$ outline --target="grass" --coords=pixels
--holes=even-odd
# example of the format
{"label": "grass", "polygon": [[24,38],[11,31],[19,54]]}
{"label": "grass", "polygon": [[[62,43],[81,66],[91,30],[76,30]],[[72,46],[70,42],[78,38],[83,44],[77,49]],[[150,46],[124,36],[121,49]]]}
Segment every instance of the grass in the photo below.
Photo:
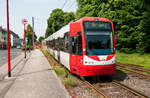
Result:
{"label": "grass", "polygon": [[117,62],[124,63],[132,64],[144,66],[146,68],[150,68],[150,54],[143,54],[143,55],[136,53],[129,54],[123,53],[117,51],[116,53],[117,55],[116,59],[117,57]]}
{"label": "grass", "polygon": [[75,83],[71,77],[67,78],[65,78],[64,83],[65,86],[71,86],[71,87],[75,86]]}
{"label": "grass", "polygon": [[47,50],[43,49],[40,50],[44,53],[45,56],[50,56],[49,52]]}
{"label": "grass", "polygon": [[55,70],[56,74],[61,75],[63,78],[63,82],[65,86],[75,86],[75,83],[71,75],[68,71],[68,70],[63,67],[59,66],[53,66],[54,70]]}
{"label": "grass", "polygon": [[53,66],[54,69],[57,74],[62,76],[63,78],[67,78],[69,74],[68,73],[66,69],[60,66]]}
{"label": "grass", "polygon": [[63,82],[65,86],[71,86],[71,87],[76,85],[74,81],[73,80],[72,76],[71,75],[67,69],[63,67],[59,64],[50,56],[49,52],[45,49],[41,49],[41,50],[47,58],[50,63],[52,66],[57,75],[59,75],[63,78]]}

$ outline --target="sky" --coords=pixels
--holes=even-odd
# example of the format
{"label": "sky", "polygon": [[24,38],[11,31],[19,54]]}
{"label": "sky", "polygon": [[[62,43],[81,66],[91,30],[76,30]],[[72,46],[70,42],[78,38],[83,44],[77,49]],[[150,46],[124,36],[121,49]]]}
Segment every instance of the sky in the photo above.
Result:
{"label": "sky", "polygon": [[[24,19],[24,18],[28,20],[28,23],[32,25],[32,17],[34,17],[34,30],[37,36],[45,36],[45,32],[47,27],[47,20],[51,13],[53,9],[60,8],[64,10],[62,11],[68,12],[73,11],[71,12],[75,12],[77,8],[77,5],[76,0],[9,0],[9,26],[10,30],[14,31],[17,34],[22,38],[23,38],[24,31],[23,30],[24,28],[22,23],[22,19]],[[7,27],[6,22],[7,24],[6,15],[6,0],[0,0],[0,25],[1,27],[6,29]]]}

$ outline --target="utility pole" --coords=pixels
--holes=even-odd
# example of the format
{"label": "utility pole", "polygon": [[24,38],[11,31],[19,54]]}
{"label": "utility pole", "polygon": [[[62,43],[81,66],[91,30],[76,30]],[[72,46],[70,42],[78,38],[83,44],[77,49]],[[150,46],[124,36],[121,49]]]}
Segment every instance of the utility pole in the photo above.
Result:
{"label": "utility pole", "polygon": [[29,35],[29,52],[31,52],[30,45],[31,44],[33,43],[30,43],[30,37],[31,29],[30,28],[28,29]]}
{"label": "utility pole", "polygon": [[7,13],[6,11],[7,15],[7,44],[8,58],[8,77],[11,77],[11,71],[10,58],[10,50],[9,37],[9,2],[10,1],[6,0],[7,4],[6,2],[6,7]]}
{"label": "utility pole", "polygon": [[25,59],[26,57],[26,34],[25,31],[26,33],[25,28],[25,23],[24,26],[24,47]]}
{"label": "utility pole", "polygon": [[32,40],[33,50],[34,48],[34,17],[32,17],[32,30],[33,28],[32,36]]}

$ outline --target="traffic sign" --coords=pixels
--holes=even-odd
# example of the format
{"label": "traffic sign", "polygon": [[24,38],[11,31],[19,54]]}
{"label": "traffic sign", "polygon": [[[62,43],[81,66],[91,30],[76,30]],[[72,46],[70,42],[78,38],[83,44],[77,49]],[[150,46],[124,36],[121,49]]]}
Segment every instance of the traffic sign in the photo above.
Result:
{"label": "traffic sign", "polygon": [[27,24],[28,20],[27,22],[27,19],[23,19],[22,22],[22,24]]}
{"label": "traffic sign", "polygon": [[30,34],[31,28],[28,29],[28,30]]}
{"label": "traffic sign", "polygon": [[28,37],[25,38],[27,42],[28,38]]}

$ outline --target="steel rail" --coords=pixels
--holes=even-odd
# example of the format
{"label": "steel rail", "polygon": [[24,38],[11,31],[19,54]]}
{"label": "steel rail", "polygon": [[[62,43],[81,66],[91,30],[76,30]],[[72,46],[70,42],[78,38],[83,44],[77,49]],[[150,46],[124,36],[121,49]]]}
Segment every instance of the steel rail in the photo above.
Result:
{"label": "steel rail", "polygon": [[127,86],[115,80],[111,82],[113,83],[113,84],[118,86],[136,95],[140,96],[140,98],[147,98],[149,97],[145,95]]}
{"label": "steel rail", "polygon": [[136,65],[138,66],[133,65],[135,66],[130,65],[122,64],[124,63],[119,63],[117,62],[116,64],[117,66],[128,67],[132,69],[136,69],[136,70],[145,72],[150,73],[150,69],[142,68],[142,66],[140,66]]}
{"label": "steel rail", "polygon": [[[114,80],[115,81],[112,81],[113,84],[118,86],[132,93],[141,97],[142,98],[147,98],[149,97],[137,91],[132,89],[132,88],[129,87]],[[107,96],[102,92],[96,88],[90,83],[83,78],[85,77],[80,77],[83,83],[96,92],[100,97],[101,98],[108,98],[108,96]],[[126,67],[125,70],[127,70]],[[135,73],[134,70],[133,72]],[[43,51],[42,50],[42,52],[43,52]],[[131,71],[131,70],[130,69],[130,71]],[[137,73],[137,72],[136,71],[136,73]],[[139,74],[139,73],[138,72],[138,74]]]}
{"label": "steel rail", "polygon": [[150,79],[150,75],[148,75],[135,71],[131,70],[121,66],[117,66],[121,68],[122,68],[122,69],[130,72],[135,73],[146,78]]}

